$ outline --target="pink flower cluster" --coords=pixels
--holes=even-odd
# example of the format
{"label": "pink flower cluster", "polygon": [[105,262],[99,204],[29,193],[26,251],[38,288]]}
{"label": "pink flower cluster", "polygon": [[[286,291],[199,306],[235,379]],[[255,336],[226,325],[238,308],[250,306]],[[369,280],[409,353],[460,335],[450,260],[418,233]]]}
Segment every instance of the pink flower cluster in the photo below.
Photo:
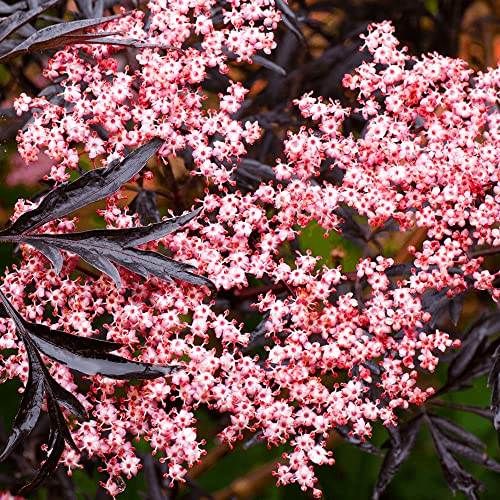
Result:
{"label": "pink flower cluster", "polygon": [[[70,279],[78,260],[68,253],[60,276],[37,251],[24,246],[24,261],[6,274],[1,289],[27,318],[81,336],[94,336],[103,322],[108,338],[125,344],[118,354],[129,357],[141,350],[140,360],[161,364],[179,361],[184,369],[168,378],[133,385],[99,376],[90,379],[90,392],[77,395],[94,419],[73,425],[73,438],[82,451],[102,459],[109,493],[120,493],[121,476],[132,477],[141,467],[132,438],[143,438],[168,466],[168,478],[182,481],[189,467],[203,459],[205,442],[196,429],[196,409],[202,406],[229,416],[220,438],[233,445],[250,431],[270,445],[291,444],[286,463],[276,468],[277,483],[294,483],[320,497],[313,466],[335,462],[325,440],[337,426],[346,426],[361,439],[370,438],[373,424],[396,425],[396,409],[423,402],[434,391],[417,385],[419,371],[434,371],[442,351],[459,344],[442,331],[424,328],[431,318],[422,306],[422,294],[429,289],[447,289],[450,296],[471,287],[486,290],[498,301],[500,290],[492,286],[495,275],[482,268],[482,258],[474,258],[471,250],[480,245],[499,246],[500,207],[499,165],[500,114],[497,110],[500,69],[473,76],[463,62],[433,54],[417,60],[399,49],[389,22],[370,27],[364,42],[374,61],[362,64],[343,84],[359,95],[359,110],[368,121],[362,137],[343,134],[343,121],[353,110],[308,94],[295,102],[303,116],[318,125],[289,132],[283,146],[284,157],[273,166],[277,181],[260,185],[253,193],[229,192],[231,173],[219,161],[245,155],[245,145],[259,139],[259,125],[231,119],[247,92],[240,83],[232,83],[217,109],[205,109],[205,94],[197,87],[211,66],[227,70],[223,46],[246,61],[258,50],[271,51],[278,14],[270,1],[231,1],[222,27],[214,27],[210,15],[211,1],[151,1],[152,22],[146,31],[139,12],[109,23],[109,31],[120,30],[140,40],[180,48],[195,33],[201,40],[201,49],[140,49],[135,71],[123,65],[118,47],[81,46],[97,63],[90,64],[75,47],[58,52],[45,71],[50,79],[62,78],[64,106],[24,95],[16,101],[18,112],[37,109],[35,118],[19,136],[19,151],[28,162],[42,149],[54,160],[50,178],[65,181],[82,154],[105,163],[157,135],[167,141],[159,156],[164,158],[191,147],[197,173],[222,189],[204,196],[202,214],[181,230],[160,240],[177,259],[194,265],[220,289],[236,293],[263,279],[289,291],[284,295],[271,288],[254,299],[251,307],[264,318],[264,355],[248,349],[252,332],[219,307],[205,289],[179,282],[169,284],[154,278],[140,282],[133,274],[121,268],[122,287],[118,290],[108,277]],[[312,222],[327,231],[338,231],[342,221],[335,213],[340,206],[350,206],[375,229],[391,219],[398,223],[402,232],[424,227],[427,236],[420,249],[411,248],[413,272],[396,283],[386,273],[395,261],[384,256],[360,259],[354,274],[327,265],[309,251],[291,256],[286,243]],[[9,320],[1,320],[0,349],[16,349],[15,353],[0,359],[1,378],[26,380],[28,367],[24,351]],[[120,209],[115,195],[101,213],[110,227],[136,226],[137,218]],[[344,172],[340,185],[315,180],[324,159]],[[62,385],[74,392],[76,387],[70,370],[52,362],[51,371]],[[351,280],[367,280],[366,294],[359,298],[337,290]],[[80,466],[78,454],[68,448],[63,459],[69,470]],[[49,230],[70,231],[71,220]],[[97,135],[96,125],[108,132],[106,142]],[[20,201],[17,214],[30,209]],[[145,246],[157,249],[158,241]],[[374,384],[380,396],[372,396]]]}
{"label": "pink flower cluster", "polygon": [[[231,173],[217,166],[216,160],[245,154],[244,142],[253,143],[260,135],[258,127],[250,122],[242,124],[230,119],[229,114],[237,110],[246,93],[239,83],[232,83],[221,98],[220,110],[205,110],[203,102],[207,97],[198,86],[206,77],[208,68],[216,68],[223,73],[227,72],[227,50],[241,61],[250,61],[256,51],[270,52],[275,45],[273,31],[281,17],[270,0],[228,2],[222,27],[215,28],[209,14],[216,1],[155,0],[149,3],[151,21],[146,29],[143,22],[144,13],[138,10],[106,24],[105,31],[125,33],[115,38],[133,39],[154,47],[140,50],[132,64],[139,69],[131,69],[130,63],[123,58],[119,46],[99,45],[76,46],[59,52],[50,61],[44,73],[49,80],[62,80],[63,91],[57,104],[44,97],[33,98],[22,93],[14,105],[19,114],[34,109],[34,118],[19,137],[19,151],[25,162],[33,161],[42,147],[54,163],[49,178],[59,182],[69,179],[68,169],[76,169],[81,155],[85,155],[92,160],[103,156],[104,163],[121,156],[125,148],[137,146],[154,137],[165,139],[166,143],[160,154],[165,158],[187,147],[194,149],[196,164],[203,175],[210,174],[215,182],[225,182]],[[217,133],[222,136],[209,147],[208,139]],[[96,126],[106,131],[106,141],[97,133]]]}

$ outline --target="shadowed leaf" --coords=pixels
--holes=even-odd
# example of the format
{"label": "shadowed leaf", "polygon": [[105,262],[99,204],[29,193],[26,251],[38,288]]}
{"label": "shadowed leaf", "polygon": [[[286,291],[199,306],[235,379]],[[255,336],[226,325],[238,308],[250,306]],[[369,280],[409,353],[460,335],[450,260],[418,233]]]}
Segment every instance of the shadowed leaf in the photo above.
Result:
{"label": "shadowed leaf", "polygon": [[153,191],[146,189],[141,189],[139,192],[129,205],[130,211],[138,214],[140,222],[144,226],[150,223],[159,223],[161,220],[160,212],[158,207],[157,198],[157,194]]}
{"label": "shadowed leaf", "polygon": [[455,295],[450,302],[448,306],[448,312],[451,322],[456,326],[457,326],[462,310],[464,302],[465,293],[460,293],[462,294]]}
{"label": "shadowed leaf", "polygon": [[297,17],[293,11],[284,0],[276,0],[276,7],[281,11],[282,15],[282,21],[285,25],[297,38],[301,43],[305,43],[305,39],[300,27]]}
{"label": "shadowed leaf", "polygon": [[457,454],[469,460],[493,471],[499,473],[500,471],[500,464],[491,458],[483,451],[468,445],[469,444],[456,440],[449,436],[443,437],[444,444],[451,453]]}
{"label": "shadowed leaf", "polygon": [[500,446],[500,345],[494,353],[494,362],[489,374],[487,386],[492,388],[490,400],[490,407],[494,414],[493,421],[497,434]]}
{"label": "shadowed leaf", "polygon": [[485,342],[485,337],[499,333],[498,325],[500,320],[500,313],[493,313],[485,317],[481,318],[473,324],[471,328],[464,334],[461,347],[457,352],[450,365],[448,372],[448,378],[450,381],[456,378],[469,369],[469,365],[474,364],[474,360],[479,354]]}
{"label": "shadowed leaf", "polygon": [[283,67],[261,55],[255,54],[252,58],[253,63],[259,64],[263,67],[272,71],[284,77],[288,74]]}
{"label": "shadowed leaf", "polygon": [[478,500],[478,490],[482,489],[483,485],[464,469],[460,463],[456,460],[446,446],[446,437],[432,423],[429,418],[429,427],[434,444],[440,460],[441,466],[443,470],[445,478],[450,489],[455,494],[457,490],[465,494],[470,500]]}
{"label": "shadowed leaf", "polygon": [[137,149],[122,160],[115,160],[107,167],[95,169],[84,174],[76,180],[68,184],[60,186],[50,191],[40,203],[38,207],[21,215],[11,226],[0,232],[0,237],[27,233],[49,222],[54,219],[62,217],[91,203],[107,197],[117,191],[123,183],[129,180],[141,170],[152,155],[156,153],[164,143],[161,139],[155,138]]}
{"label": "shadowed leaf", "polygon": [[115,19],[123,17],[129,14],[128,12],[122,13],[106,17],[73,21],[55,24],[41,29],[16,46],[15,48],[0,58],[0,62],[13,58],[20,55],[36,51],[51,49],[66,45],[71,38],[71,35],[80,35],[84,38],[95,38],[95,34],[83,34],[84,31]]}
{"label": "shadowed leaf", "polygon": [[48,379],[50,390],[55,398],[58,404],[64,407],[80,420],[88,420],[89,417],[85,409],[78,399],[72,394],[57,383],[53,378]]}
{"label": "shadowed leaf", "polygon": [[33,335],[32,339],[37,348],[44,354],[54,360],[66,366],[83,374],[90,375],[101,375],[116,379],[151,379],[169,375],[177,371],[177,367],[165,366],[158,366],[129,360],[116,355],[103,352],[96,351],[92,353],[89,352],[84,355],[71,350],[71,346],[69,345],[63,347],[40,338]]}
{"label": "shadowed leaf", "polygon": [[79,10],[83,15],[83,16],[87,18],[96,17],[102,17],[104,10],[104,0],[74,0]]}
{"label": "shadowed leaf", "polygon": [[384,458],[374,491],[372,496],[373,500],[378,500],[398,471],[401,466],[408,458],[415,444],[417,436],[421,427],[422,417],[419,416],[407,424],[405,428],[391,436],[389,448]]}
{"label": "shadowed leaf", "polygon": [[490,408],[486,408],[467,405],[456,404],[443,401],[435,402],[437,401],[432,401],[432,404],[438,406],[443,406],[452,409],[469,412],[480,416],[486,419],[491,421],[494,415],[492,410]]}
{"label": "shadowed leaf", "polygon": [[47,403],[51,426],[48,444],[48,454],[47,458],[32,481],[21,488],[18,492],[19,495],[24,495],[37,487],[49,476],[56,470],[65,447],[65,441],[77,450],[60,409],[49,392],[47,394]]}
{"label": "shadowed leaf", "polygon": [[[47,0],[40,3],[35,7],[32,7],[27,10],[19,10],[15,12],[11,10],[12,14],[6,18],[2,19],[0,22],[0,42],[16,31],[27,23],[35,19],[45,11],[57,4],[61,0]],[[2,9],[0,13],[7,13],[5,8],[2,4]],[[12,10],[15,6],[11,6]]]}
{"label": "shadowed leaf", "polygon": [[0,462],[6,459],[24,439],[26,439],[35,427],[40,415],[44,393],[44,380],[41,367],[37,360],[33,348],[27,347],[27,351],[29,362],[29,371],[28,380],[23,395],[22,401],[14,421],[12,429],[4,449],[0,455]]}
{"label": "shadowed leaf", "polygon": [[173,278],[192,284],[213,288],[212,282],[206,278],[193,273],[197,269],[189,264],[176,261],[156,252],[128,247],[128,242],[140,244],[162,236],[161,228],[167,233],[171,232],[172,227],[167,220],[165,225],[158,223],[155,228],[149,230],[149,226],[144,227],[145,235],[141,237],[140,232],[136,232],[132,228],[132,235],[128,241],[126,237],[121,239],[121,231],[129,230],[96,230],[58,235],[54,234],[34,235],[22,240],[29,244],[38,240],[49,246],[76,253],[87,262],[112,278],[118,288],[122,285],[119,274],[113,262],[147,279],[151,275],[171,283]]}
{"label": "shadowed leaf", "polygon": [[434,425],[435,425],[439,428],[441,432],[454,434],[458,437],[465,442],[470,444],[474,446],[479,449],[484,449],[486,445],[476,436],[457,424],[449,420],[439,416],[435,415],[429,415],[429,417]]}

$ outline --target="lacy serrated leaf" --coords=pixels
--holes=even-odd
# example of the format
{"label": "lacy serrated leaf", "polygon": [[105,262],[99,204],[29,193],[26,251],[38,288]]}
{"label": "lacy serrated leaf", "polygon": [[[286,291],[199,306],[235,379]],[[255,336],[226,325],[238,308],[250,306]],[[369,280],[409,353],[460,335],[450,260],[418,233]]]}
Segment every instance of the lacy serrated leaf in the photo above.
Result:
{"label": "lacy serrated leaf", "polygon": [[86,375],[102,375],[110,378],[123,380],[136,379],[152,379],[164,376],[168,376],[179,369],[174,366],[161,366],[129,360],[113,354],[95,351],[92,353],[81,354],[77,351],[72,351],[70,346],[63,347],[33,335],[33,341],[38,349],[44,354],[54,360],[74,370]]}
{"label": "lacy serrated leaf", "polygon": [[17,493],[19,495],[25,495],[37,487],[56,470],[65,447],[69,434],[69,444],[76,448],[65,422],[64,418],[59,407],[50,394],[47,394],[47,402],[51,426],[48,444],[48,454],[47,458],[40,468],[32,481],[20,489]]}
{"label": "lacy serrated leaf", "polygon": [[[80,34],[83,36],[84,31],[115,19],[123,17],[130,13],[127,12],[99,18],[73,21],[55,24],[41,29],[16,46],[15,48],[0,58],[0,62],[10,59],[23,54],[60,47],[67,44],[69,35],[76,35]],[[92,37],[92,34],[88,34],[87,37]]]}
{"label": "lacy serrated leaf", "polygon": [[398,471],[401,466],[408,458],[415,444],[417,436],[421,427],[422,417],[419,416],[407,424],[406,427],[397,434],[397,439],[391,438],[389,449],[384,458],[374,491],[372,496],[373,500],[378,500]]}
{"label": "lacy serrated leaf", "polygon": [[[87,262],[112,278],[118,288],[122,285],[119,274],[113,262],[147,279],[150,275],[169,282],[174,278],[192,284],[213,288],[212,282],[206,278],[193,273],[197,268],[188,264],[176,261],[157,252],[136,249],[128,246],[126,237],[122,240],[120,234],[122,230],[93,230],[78,233],[34,235],[24,239],[28,243],[37,240],[47,245],[78,254]],[[143,238],[137,232],[135,237],[140,244],[159,237],[157,232],[148,234],[148,225]],[[131,237],[130,242],[136,242]]]}
{"label": "lacy serrated leaf", "polygon": [[462,441],[469,444],[474,446],[479,449],[483,449],[487,446],[479,438],[459,425],[449,420],[444,418],[437,415],[429,415],[429,419],[432,421],[433,425],[437,426],[440,430],[442,432],[446,434],[451,433],[458,437]]}
{"label": "lacy serrated leaf", "polygon": [[483,485],[463,468],[461,464],[456,460],[446,446],[446,437],[432,423],[429,418],[428,423],[431,434],[444,474],[445,478],[450,489],[455,494],[457,490],[465,494],[470,500],[478,500],[478,490],[482,489]]}
{"label": "lacy serrated leaf", "polygon": [[156,138],[138,148],[122,160],[115,160],[107,167],[100,168],[87,172],[76,180],[68,184],[60,186],[52,190],[43,198],[38,207],[21,215],[11,226],[0,232],[0,238],[24,235],[57,218],[63,217],[91,203],[102,199],[119,190],[122,184],[136,175],[144,166],[151,156],[157,152],[163,144],[163,140]]}
{"label": "lacy serrated leaf", "polygon": [[37,349],[50,358],[82,373],[88,375],[102,375],[118,379],[129,379],[133,378],[148,379],[169,375],[176,371],[178,367],[161,366],[138,362],[119,357],[108,352],[122,346],[112,342],[74,336],[58,330],[52,330],[47,326],[26,321],[12,306],[4,294],[0,290],[0,297],[7,312],[13,320],[19,334],[27,346],[33,343]]}
{"label": "lacy serrated leaf", "polygon": [[172,374],[178,367],[158,366],[126,359],[109,353],[121,347],[119,343],[89,338],[79,337],[57,330],[52,330],[45,325],[29,322],[23,319],[0,289],[0,313],[12,319],[18,334],[26,348],[29,364],[29,374],[25,392],[10,435],[4,449],[0,455],[0,461],[4,459],[29,435],[36,425],[41,412],[44,394],[46,398],[50,423],[47,458],[32,481],[19,490],[19,494],[25,494],[38,486],[56,470],[66,443],[78,451],[61,409],[65,408],[78,418],[85,421],[88,417],[86,410],[77,398],[62,387],[53,379],[43,362],[40,353],[86,375],[103,375],[117,379],[151,379]]}
{"label": "lacy serrated leaf", "polygon": [[500,464],[491,458],[483,451],[468,445],[469,444],[456,440],[449,436],[443,438],[445,447],[452,453],[459,455],[490,470],[496,472],[500,472]]}
{"label": "lacy serrated leaf", "polygon": [[61,0],[48,0],[50,1],[43,2],[34,8],[31,8],[27,10],[18,10],[0,21],[0,42],[16,31],[27,23],[33,20],[42,13],[58,3]]}
{"label": "lacy serrated leaf", "polygon": [[41,366],[36,358],[33,348],[28,345],[27,350],[29,365],[29,373],[27,383],[23,395],[22,401],[14,421],[12,429],[6,444],[0,456],[0,462],[7,458],[23,440],[27,438],[37,424],[41,411],[44,393],[44,379]]}
{"label": "lacy serrated leaf", "polygon": [[171,283],[174,278],[188,283],[213,288],[211,281],[194,273],[195,267],[172,259],[156,252],[132,248],[172,233],[200,214],[201,208],[189,213],[147,226],[135,228],[106,230],[94,230],[68,234],[38,234],[32,232],[49,221],[63,216],[111,194],[118,190],[123,183],[139,172],[147,161],[162,145],[163,140],[154,139],[133,152],[122,161],[118,161],[106,168],[88,172],[72,183],[56,188],[48,193],[37,208],[20,216],[11,226],[0,232],[0,241],[24,242],[39,250],[54,266],[57,272],[61,271],[63,262],[60,250],[66,250],[77,254],[91,265],[112,278],[118,288],[122,285],[120,275],[115,263],[145,278],[153,276]]}
{"label": "lacy serrated leaf", "polygon": [[282,20],[285,25],[298,39],[301,43],[305,43],[305,39],[300,27],[297,17],[293,11],[284,0],[276,0],[276,4],[277,8],[281,11],[282,16]]}

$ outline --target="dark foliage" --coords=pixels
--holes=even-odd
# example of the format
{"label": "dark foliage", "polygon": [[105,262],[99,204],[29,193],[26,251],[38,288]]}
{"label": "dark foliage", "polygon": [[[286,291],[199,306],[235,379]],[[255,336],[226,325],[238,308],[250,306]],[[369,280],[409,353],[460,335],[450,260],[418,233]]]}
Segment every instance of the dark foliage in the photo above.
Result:
{"label": "dark foliage", "polygon": [[376,485],[373,494],[373,499],[377,500],[384,491],[395,475],[401,466],[408,458],[415,444],[418,433],[419,433],[423,417],[419,416],[406,424],[403,429],[389,429],[389,449],[384,458]]}
{"label": "dark foliage", "polygon": [[176,278],[194,284],[210,286],[209,280],[192,273],[193,266],[177,262],[156,252],[139,250],[134,247],[162,237],[174,231],[199,214],[199,210],[187,215],[144,227],[120,230],[96,230],[67,234],[35,233],[34,231],[52,220],[64,216],[117,191],[121,185],[139,172],[147,161],[163,144],[162,140],[154,139],[120,161],[116,161],[107,168],[99,168],[86,173],[72,183],[60,186],[50,191],[43,199],[37,208],[23,214],[8,228],[0,232],[0,241],[24,242],[34,247],[50,260],[58,273],[62,270],[63,260],[59,250],[71,251],[81,256],[84,260],[112,278],[119,289],[121,280],[117,269],[112,261],[146,278],[151,275],[167,281]]}
{"label": "dark foliage", "polygon": [[[121,230],[99,230],[62,235],[34,232],[46,223],[114,193],[127,181],[140,171],[148,160],[163,145],[162,141],[154,139],[125,158],[107,167],[87,172],[70,184],[62,185],[48,192],[37,208],[21,216],[9,227],[0,233],[0,241],[24,242],[33,246],[48,258],[59,273],[63,262],[60,250],[69,250],[81,255],[85,260],[113,278],[116,284],[120,285],[120,276],[112,261],[145,277],[153,275],[165,280],[176,278],[195,284],[210,285],[208,280],[192,273],[193,267],[177,262],[158,253],[132,248],[174,232],[199,214],[200,210],[148,226]],[[61,410],[61,405],[79,419],[87,418],[85,410],[77,398],[60,386],[49,373],[41,358],[42,354],[84,375],[101,375],[117,379],[149,379],[170,375],[177,368],[152,365],[126,359],[110,353],[120,348],[121,344],[95,339],[76,337],[62,331],[53,330],[44,325],[31,323],[23,319],[1,291],[2,316],[11,318],[26,348],[30,368],[27,386],[10,436],[0,457],[0,462],[8,457],[33,430],[39,418],[45,395],[50,417],[49,455],[33,480],[19,491],[24,493],[36,487],[55,470],[66,443],[76,448]]]}

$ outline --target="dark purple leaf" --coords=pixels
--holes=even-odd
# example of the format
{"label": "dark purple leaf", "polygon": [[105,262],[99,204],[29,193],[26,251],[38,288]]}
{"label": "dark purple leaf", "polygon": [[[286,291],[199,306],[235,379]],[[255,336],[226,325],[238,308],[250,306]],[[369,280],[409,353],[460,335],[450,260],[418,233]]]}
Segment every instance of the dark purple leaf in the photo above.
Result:
{"label": "dark purple leaf", "polygon": [[17,495],[24,496],[39,486],[46,479],[55,472],[58,466],[60,457],[61,457],[65,447],[65,439],[60,435],[58,434],[52,447],[49,451],[49,455],[37,473],[34,479],[28,484],[24,486],[16,492]]}
{"label": "dark purple leaf", "polygon": [[153,190],[141,189],[139,192],[129,205],[130,211],[139,215],[139,219],[143,227],[149,223],[159,223],[161,219],[160,213],[157,201],[157,195]]}
{"label": "dark purple leaf", "polygon": [[281,11],[282,15],[282,21],[287,28],[294,34],[301,43],[305,43],[305,39],[300,27],[297,17],[293,11],[284,0],[276,0],[276,7]]}
{"label": "dark purple leaf", "polygon": [[455,494],[457,490],[465,494],[470,500],[478,500],[478,490],[482,489],[483,485],[465,470],[462,466],[453,456],[446,446],[445,436],[428,420],[432,438],[441,463],[445,478],[450,489]]}
{"label": "dark purple leaf", "polygon": [[107,353],[117,350],[122,347],[122,344],[110,341],[78,336],[61,331],[52,329],[45,325],[34,323],[30,323],[22,319],[24,327],[33,335],[41,339],[71,350],[73,352],[83,355],[88,353],[103,352]]}
{"label": "dark purple leaf", "polygon": [[20,1],[14,4],[10,5],[5,2],[2,0],[0,0],[0,15],[4,15],[13,13],[14,12],[21,10],[25,10],[28,6],[26,2],[27,1]]}
{"label": "dark purple leaf", "polygon": [[446,434],[450,433],[454,434],[458,437],[463,441],[479,449],[484,449],[486,445],[476,436],[457,424],[449,420],[439,416],[435,415],[429,415],[429,418],[435,426],[439,428],[440,431]]}
{"label": "dark purple leaf", "polygon": [[17,493],[19,495],[25,495],[37,487],[56,470],[65,447],[65,442],[69,439],[68,443],[77,449],[70,434],[60,409],[49,392],[47,395],[47,403],[51,425],[48,443],[48,454],[47,458],[32,481],[20,489]]}
{"label": "dark purple leaf", "polygon": [[[22,240],[29,243],[37,239],[47,245],[78,254],[87,262],[112,278],[118,289],[121,285],[120,276],[113,262],[147,279],[151,275],[171,283],[173,278],[192,284],[213,288],[212,282],[206,278],[193,273],[196,268],[188,264],[176,261],[156,252],[127,247],[127,241],[121,241],[120,234],[121,230],[92,230],[83,232],[58,235],[54,234],[34,235]],[[159,237],[155,230],[148,234],[146,226],[146,235],[141,239],[137,233],[137,240],[141,243]],[[165,224],[165,228],[170,231],[169,225]],[[136,242],[131,236],[131,242]],[[153,226],[161,226],[161,223]]]}
{"label": "dark purple leaf", "polygon": [[136,378],[143,379],[150,379],[169,375],[178,369],[176,367],[160,366],[132,361],[109,353],[121,345],[112,342],[74,336],[61,331],[53,330],[44,325],[28,322],[14,309],[4,294],[0,290],[0,297],[7,312],[16,325],[16,329],[27,345],[33,342],[37,349],[50,358],[82,373],[88,375],[100,374],[111,378],[124,379]]}
{"label": "dark purple leaf", "polygon": [[490,408],[486,408],[466,405],[456,404],[443,401],[432,401],[431,404],[438,406],[443,406],[452,409],[469,412],[480,416],[484,418],[489,420],[493,420],[494,413]]}
{"label": "dark purple leaf", "polygon": [[169,45],[158,43],[145,42],[137,39],[125,38],[112,38],[112,36],[122,34],[117,32],[109,33],[104,32],[102,33],[97,33],[78,35],[66,35],[58,46],[69,44],[88,44],[111,45],[138,48],[159,48],[167,50],[173,50],[183,53],[182,49]]}
{"label": "dark purple leaf", "polygon": [[148,494],[147,498],[151,500],[168,500],[172,498],[172,496],[168,494],[163,487],[163,475],[157,466],[157,462],[155,461],[150,453],[141,453],[140,455],[143,466],[143,470],[142,470],[148,486]]}
{"label": "dark purple leaf", "polygon": [[500,344],[495,351],[493,355],[493,364],[491,368],[491,370],[489,374],[487,385],[489,387],[496,383],[498,375],[500,374]]}
{"label": "dark purple leaf", "polygon": [[60,250],[55,247],[45,244],[41,241],[36,239],[32,239],[26,238],[25,242],[31,245],[50,261],[58,275],[61,272],[63,264],[63,258]]}
{"label": "dark purple leaf", "polygon": [[24,333],[24,323],[23,325],[24,320],[21,316],[15,309],[2,291],[0,289],[0,299],[2,303],[2,306],[5,311],[7,315],[6,317],[10,317],[13,321],[17,330],[19,331],[21,335]]}
{"label": "dark purple leaf", "polygon": [[262,319],[251,333],[249,339],[248,344],[245,349],[245,352],[257,346],[261,345],[261,341],[264,339],[267,332],[266,324],[269,319],[269,313],[265,313]]}
{"label": "dark purple leaf", "polygon": [[0,313],[13,319],[19,337],[23,340],[27,352],[30,371],[24,395],[9,438],[0,456],[0,460],[5,459],[30,433],[36,425],[41,411],[44,393],[46,397],[50,422],[50,430],[48,442],[48,457],[30,483],[19,490],[19,494],[25,494],[38,486],[57,469],[59,460],[67,443],[78,451],[60,407],[64,407],[78,418],[84,420],[88,418],[87,412],[79,400],[56,382],[44,365],[39,351],[52,359],[86,375],[94,375],[99,374],[118,379],[150,379],[168,375],[176,371],[176,367],[157,366],[125,359],[108,353],[119,348],[121,344],[95,339],[74,336],[58,330],[52,330],[45,325],[28,322],[17,312],[0,289]]}
{"label": "dark purple leaf", "polygon": [[94,19],[87,19],[55,24],[41,29],[19,44],[15,48],[0,58],[0,61],[8,60],[17,56],[36,51],[51,49],[66,45],[71,39],[70,35],[82,35],[83,39],[87,37],[92,38],[93,34],[84,35],[84,31],[115,19],[128,15],[128,12],[118,14]]}
{"label": "dark purple leaf", "polygon": [[102,17],[104,10],[104,0],[76,0],[75,2],[79,10],[83,15],[83,16],[87,18],[96,17]]}
{"label": "dark purple leaf", "polygon": [[458,323],[462,310],[464,302],[465,293],[460,293],[459,295],[455,295],[451,300],[448,306],[448,312],[451,322],[456,326]]}
{"label": "dark purple leaf", "polygon": [[415,267],[413,263],[403,263],[401,264],[395,264],[390,267],[386,270],[386,275],[389,276],[401,276],[408,275],[411,271],[411,269]]}
{"label": "dark purple leaf", "polygon": [[[16,31],[25,24],[33,20],[45,11],[57,4],[61,0],[47,0],[40,3],[37,7],[26,10],[18,10],[15,12],[11,9],[12,14],[6,18],[2,19],[0,22],[0,42]],[[2,2],[0,6],[0,13],[6,13],[7,9],[5,7],[13,8],[15,6],[7,6]]]}
{"label": "dark purple leaf", "polygon": [[26,345],[29,362],[29,372],[28,379],[20,406],[14,421],[11,433],[3,450],[0,455],[0,462],[6,459],[24,439],[28,437],[36,425],[40,416],[44,392],[44,379],[41,366],[38,362],[33,346]]}
{"label": "dark purple leaf", "polygon": [[170,375],[179,369],[174,366],[161,366],[138,362],[126,359],[119,356],[103,352],[90,352],[83,354],[71,351],[71,346],[62,347],[56,344],[32,335],[31,338],[38,349],[44,354],[50,358],[66,366],[83,374],[90,375],[102,375],[110,378],[119,379],[152,379]]}
{"label": "dark purple leaf", "polygon": [[242,447],[245,451],[250,449],[264,442],[263,437],[263,431],[259,431],[254,434],[247,440],[243,443]]}
{"label": "dark purple leaf", "polygon": [[196,217],[201,213],[202,206],[194,211],[153,224],[146,226],[120,230],[120,235],[116,235],[126,248],[135,247],[140,245],[163,237],[174,232],[185,225]]}
{"label": "dark purple leaf", "polygon": [[473,324],[469,330],[464,335],[461,346],[451,363],[448,372],[448,380],[453,380],[469,369],[469,365],[476,364],[472,361],[478,356],[482,356],[480,352],[483,345],[485,337],[499,333],[498,325],[500,321],[500,313],[494,313],[481,318]]}
{"label": "dark purple leaf", "polygon": [[449,436],[444,436],[443,439],[444,444],[451,453],[459,455],[486,468],[498,473],[500,472],[500,464],[488,456],[485,452],[471,446],[461,441],[456,440]]}
{"label": "dark purple leaf", "polygon": [[488,387],[492,387],[492,390],[490,400],[490,407],[494,414],[493,420],[494,426],[498,434],[499,444],[500,446],[500,367],[498,355],[500,354],[500,345],[495,352],[495,361],[490,371],[488,379]]}
{"label": "dark purple leaf", "polygon": [[389,449],[384,458],[374,491],[372,496],[373,500],[378,500],[392,480],[401,466],[408,458],[415,444],[417,436],[421,427],[422,417],[419,416],[408,423],[397,435],[396,440],[392,434]]}
{"label": "dark purple leaf", "polygon": [[138,228],[107,230],[97,230],[66,234],[36,234],[32,232],[37,228],[55,218],[61,217],[88,204],[111,194],[120,188],[123,183],[138,173],[147,161],[162,146],[163,140],[153,139],[130,154],[124,160],[116,162],[107,168],[88,172],[72,183],[58,187],[47,194],[38,207],[22,215],[10,226],[0,233],[0,241],[26,242],[36,248],[51,261],[58,272],[62,269],[62,259],[59,250],[71,251],[79,255],[87,262],[112,278],[119,288],[121,283],[120,275],[115,263],[147,279],[151,275],[169,282],[174,278],[193,284],[213,288],[213,284],[207,279],[192,272],[197,268],[190,265],[176,261],[156,252],[141,250],[132,247],[157,239],[173,232],[197,216],[201,209],[151,225]]}
{"label": "dark purple leaf", "polygon": [[0,232],[0,238],[7,240],[6,236],[17,236],[30,232],[54,219],[62,217],[91,203],[104,198],[120,189],[121,185],[129,180],[141,170],[152,155],[156,153],[164,143],[161,139],[155,138],[137,149],[122,160],[116,160],[107,167],[95,169],[86,173],[76,180],[68,184],[59,186],[48,193],[37,208],[23,214],[8,228]]}
{"label": "dark purple leaf", "polygon": [[[253,159],[242,159],[237,168],[232,175],[232,179],[237,183],[238,189],[250,192],[252,192],[263,182],[268,182],[275,179],[275,175],[273,170],[270,166]],[[281,180],[281,184],[288,184],[288,180]]]}
{"label": "dark purple leaf", "polygon": [[56,441],[59,434],[75,451],[79,452],[77,447],[70,432],[63,414],[51,389],[47,389],[46,396],[48,413],[51,425],[48,442],[48,448],[51,449]]}
{"label": "dark purple leaf", "polygon": [[283,67],[261,55],[256,54],[252,56],[252,62],[272,71],[283,77],[285,77],[287,74],[286,70]]}
{"label": "dark purple leaf", "polygon": [[422,299],[422,309],[432,315],[429,325],[432,329],[434,327],[439,319],[441,314],[446,311],[449,305],[451,298],[447,296],[448,288],[439,291],[432,289],[428,290],[423,294]]}
{"label": "dark purple leaf", "polygon": [[53,396],[59,405],[64,407],[74,415],[77,419],[82,420],[88,420],[89,417],[85,409],[78,399],[72,394],[61,386],[60,386],[52,377],[48,379],[49,386]]}

